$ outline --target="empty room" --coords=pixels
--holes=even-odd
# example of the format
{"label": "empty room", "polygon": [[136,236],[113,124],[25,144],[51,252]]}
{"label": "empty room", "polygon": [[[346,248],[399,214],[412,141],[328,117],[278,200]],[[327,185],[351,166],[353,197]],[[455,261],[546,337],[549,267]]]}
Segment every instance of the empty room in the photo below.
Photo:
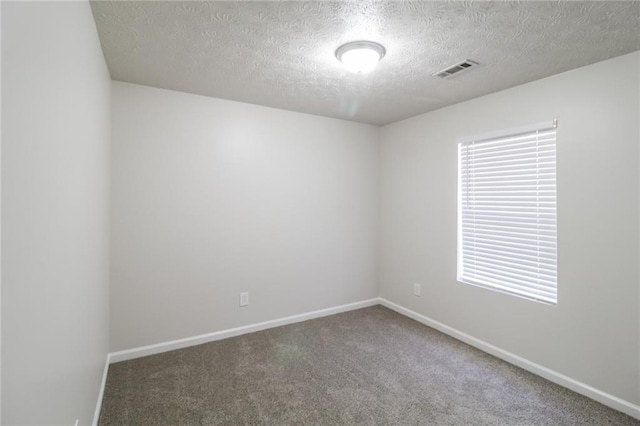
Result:
{"label": "empty room", "polygon": [[78,1],[1,1],[1,252],[0,424],[13,425],[640,425],[640,1]]}

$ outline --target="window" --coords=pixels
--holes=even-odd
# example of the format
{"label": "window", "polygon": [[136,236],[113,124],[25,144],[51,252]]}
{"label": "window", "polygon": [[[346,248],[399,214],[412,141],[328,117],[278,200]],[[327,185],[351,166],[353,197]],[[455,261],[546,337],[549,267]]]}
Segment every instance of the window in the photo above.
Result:
{"label": "window", "polygon": [[461,138],[458,143],[458,281],[550,304],[557,304],[557,226],[556,203],[556,120],[532,126],[483,136]]}

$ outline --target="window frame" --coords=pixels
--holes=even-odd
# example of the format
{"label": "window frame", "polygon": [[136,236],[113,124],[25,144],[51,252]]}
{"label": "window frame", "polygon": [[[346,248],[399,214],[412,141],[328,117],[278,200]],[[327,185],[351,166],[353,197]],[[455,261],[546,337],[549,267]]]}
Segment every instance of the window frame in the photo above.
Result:
{"label": "window frame", "polygon": [[[456,142],[457,148],[457,275],[457,281],[464,284],[482,288],[513,296],[554,306],[558,304],[558,276],[557,272],[558,258],[558,241],[557,178],[557,118],[535,124],[514,128],[490,132],[482,134],[458,138]],[[463,170],[462,149],[463,145],[488,142],[528,135],[544,132],[554,131],[553,151],[554,165],[553,173],[554,177],[553,183],[555,215],[554,217],[555,227],[554,241],[555,245],[555,283],[553,298],[543,297],[532,290],[526,294],[522,292],[511,291],[503,285],[475,281],[474,279],[464,276],[464,268],[463,213],[470,211],[463,207]],[[540,184],[536,183],[536,190],[540,192]],[[528,289],[534,289],[533,285]]]}

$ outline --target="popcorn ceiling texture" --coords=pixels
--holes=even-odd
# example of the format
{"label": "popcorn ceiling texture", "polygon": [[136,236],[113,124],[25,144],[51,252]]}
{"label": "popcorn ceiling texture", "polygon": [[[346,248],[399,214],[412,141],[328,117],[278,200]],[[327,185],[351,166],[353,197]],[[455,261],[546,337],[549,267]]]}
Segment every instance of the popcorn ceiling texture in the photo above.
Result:
{"label": "popcorn ceiling texture", "polygon": [[[326,116],[382,125],[483,95],[640,49],[640,2],[467,2],[367,1],[334,2],[323,1],[305,2],[180,2],[92,1],[92,6],[105,56],[113,79],[168,89]],[[373,73],[364,76],[348,73],[335,58],[334,51],[344,42],[368,38],[386,46],[387,54]],[[464,59],[479,61],[480,67],[447,80],[432,77],[433,73]]]}

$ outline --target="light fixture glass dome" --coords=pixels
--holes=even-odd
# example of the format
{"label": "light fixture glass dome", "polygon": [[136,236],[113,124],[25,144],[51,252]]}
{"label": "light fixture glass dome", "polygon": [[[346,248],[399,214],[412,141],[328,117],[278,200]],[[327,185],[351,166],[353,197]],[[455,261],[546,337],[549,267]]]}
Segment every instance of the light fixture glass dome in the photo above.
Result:
{"label": "light fixture glass dome", "polygon": [[377,43],[369,41],[354,41],[340,46],[336,51],[336,57],[344,64],[346,68],[355,73],[363,74],[372,71],[380,60],[385,56],[385,48],[381,45]]}

